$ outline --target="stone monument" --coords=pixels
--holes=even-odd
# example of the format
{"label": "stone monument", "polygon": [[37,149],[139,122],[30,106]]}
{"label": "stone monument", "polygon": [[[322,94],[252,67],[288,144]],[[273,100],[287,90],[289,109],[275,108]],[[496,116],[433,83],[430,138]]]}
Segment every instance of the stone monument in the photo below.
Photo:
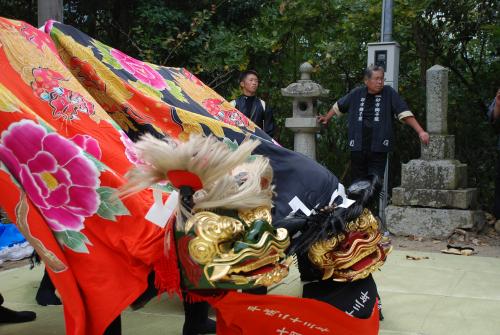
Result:
{"label": "stone monument", "polygon": [[455,159],[455,136],[447,134],[448,80],[448,70],[440,65],[436,65],[427,70],[426,77],[427,84],[426,95],[427,130],[430,135],[430,142],[428,146],[421,144],[421,157],[402,165],[401,178],[401,186],[393,188],[392,205],[386,208],[386,220],[389,231],[396,235],[413,235],[431,238],[445,238],[452,234],[456,228],[475,228],[484,223],[484,212],[477,210],[477,188],[467,188],[467,165],[462,163]]}
{"label": "stone monument", "polygon": [[293,98],[293,118],[286,118],[285,126],[294,132],[294,151],[299,152],[313,159],[316,159],[316,134],[320,128],[317,121],[316,101],[318,97],[328,95],[329,91],[325,89],[319,84],[311,80],[311,72],[314,70],[311,64],[306,62],[300,65],[299,70],[301,74],[301,78],[296,82],[289,85],[281,90],[283,96]]}

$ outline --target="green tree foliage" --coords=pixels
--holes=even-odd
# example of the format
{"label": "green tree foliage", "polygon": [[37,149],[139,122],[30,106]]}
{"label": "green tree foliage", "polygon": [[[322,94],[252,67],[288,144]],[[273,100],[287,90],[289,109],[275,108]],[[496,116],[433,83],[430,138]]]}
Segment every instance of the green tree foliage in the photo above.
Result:
{"label": "green tree foliage", "polygon": [[[261,78],[260,94],[274,107],[280,128],[277,139],[286,146],[292,147],[292,134],[283,128],[285,118],[291,116],[291,101],[281,96],[280,89],[297,80],[299,66],[304,60],[312,63],[315,70],[312,78],[330,90],[330,96],[318,102],[319,111],[325,113],[334,101],[361,83],[362,71],[366,65],[367,43],[380,41],[381,0],[133,0],[65,0],[65,21],[108,44],[132,55],[157,64],[187,68],[225,97],[233,98],[239,93],[237,79],[239,71],[250,68],[258,71]],[[469,164],[469,185],[481,188],[480,201],[484,207],[490,203],[493,189],[496,137],[485,118],[486,108],[500,84],[500,45],[499,2],[492,0],[394,0],[393,38],[401,44],[399,90],[422,125],[425,125],[425,71],[435,63],[449,68],[449,101],[448,124],[449,132],[455,135],[457,159]],[[340,177],[347,177],[349,152],[347,148],[345,120],[339,120],[322,129],[318,137],[318,159]],[[397,126],[397,143],[391,165],[391,186],[400,185],[400,164],[419,156],[419,144],[416,136],[408,126]],[[0,0],[0,15],[18,18],[36,25],[36,1]]]}
{"label": "green tree foliage", "polygon": [[27,22],[35,26],[37,25],[37,0],[0,0],[0,16],[15,19],[22,20]]}

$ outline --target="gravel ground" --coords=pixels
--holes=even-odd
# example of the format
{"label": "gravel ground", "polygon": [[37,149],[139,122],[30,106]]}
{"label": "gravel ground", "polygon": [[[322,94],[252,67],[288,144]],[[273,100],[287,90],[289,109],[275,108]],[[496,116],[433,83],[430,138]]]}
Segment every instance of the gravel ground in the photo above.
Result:
{"label": "gravel ground", "polygon": [[443,240],[427,239],[416,236],[410,236],[406,237],[400,236],[391,236],[391,238],[394,248],[401,250],[433,252],[439,252],[446,249],[448,244],[461,247],[470,247],[474,249],[472,256],[495,257],[500,258],[500,234],[494,229],[492,224],[488,224],[480,233],[470,232],[471,231],[458,230],[448,239]]}

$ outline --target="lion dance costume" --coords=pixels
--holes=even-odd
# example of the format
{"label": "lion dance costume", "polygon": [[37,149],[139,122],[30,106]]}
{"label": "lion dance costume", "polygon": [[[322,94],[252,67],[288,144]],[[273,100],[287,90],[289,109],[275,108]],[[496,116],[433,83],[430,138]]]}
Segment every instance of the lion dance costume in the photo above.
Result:
{"label": "lion dance costume", "polygon": [[[376,220],[364,208],[376,182],[368,181],[353,186],[345,193],[337,178],[321,165],[301,155],[281,147],[226,101],[185,69],[163,67],[139,61],[86,35],[72,27],[49,21],[42,32],[23,22],[0,18],[0,172],[1,206],[41,257],[63,303],[67,334],[102,334],[146,288],[148,275],[153,271],[160,291],[181,295],[190,304],[209,302],[217,311],[217,333],[222,334],[377,334],[378,328],[377,293],[370,274],[384,262],[388,249],[378,232]],[[304,296],[312,299],[271,295],[261,296],[235,292],[240,289],[274,285],[286,278],[292,254],[297,254],[302,279],[311,282],[304,286]]]}

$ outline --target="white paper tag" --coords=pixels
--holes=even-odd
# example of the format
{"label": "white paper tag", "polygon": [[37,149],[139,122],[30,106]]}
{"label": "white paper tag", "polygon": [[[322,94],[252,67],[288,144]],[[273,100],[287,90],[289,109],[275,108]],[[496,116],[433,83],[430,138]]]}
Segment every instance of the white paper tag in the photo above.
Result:
{"label": "white paper tag", "polygon": [[355,201],[348,198],[345,192],[345,188],[342,183],[338,183],[338,188],[333,193],[330,200],[329,205],[332,205],[335,200],[338,196],[341,196],[342,202],[337,206],[343,208],[347,208],[352,205]]}
{"label": "white paper tag", "polygon": [[162,197],[163,192],[158,189],[154,189],[153,192],[154,202],[145,217],[149,221],[157,225],[162,228],[164,228],[175,210],[178,202],[179,194],[176,190],[169,194],[169,197],[164,205]]}
{"label": "white paper tag", "polygon": [[292,211],[294,214],[297,210],[301,210],[306,216],[310,216],[311,214],[311,210],[309,210],[305,204],[296,196],[289,202],[289,205],[292,209]]}

